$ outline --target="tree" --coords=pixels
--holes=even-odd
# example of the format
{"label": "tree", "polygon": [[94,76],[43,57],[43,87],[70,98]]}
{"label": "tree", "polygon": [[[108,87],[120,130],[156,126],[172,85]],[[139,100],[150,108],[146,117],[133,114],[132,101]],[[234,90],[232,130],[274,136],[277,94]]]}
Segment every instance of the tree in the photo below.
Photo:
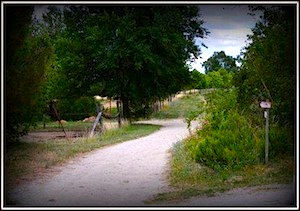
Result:
{"label": "tree", "polygon": [[233,79],[234,74],[233,72],[229,72],[226,70],[222,68],[221,68],[217,71],[209,72],[209,73],[205,75],[206,88],[231,88],[233,85],[232,81]]}
{"label": "tree", "polygon": [[217,71],[222,68],[228,71],[234,72],[237,70],[236,61],[238,59],[236,59],[231,56],[227,56],[224,51],[219,51],[221,52],[214,52],[214,53],[208,60],[204,62],[202,66],[205,68],[205,73],[208,73],[213,71]]}
{"label": "tree", "polygon": [[131,118],[135,111],[146,110],[152,102],[165,98],[169,95],[178,91],[189,82],[189,71],[185,64],[192,53],[196,58],[201,51],[195,44],[194,39],[198,37],[203,38],[208,32],[201,26],[203,22],[198,16],[198,9],[194,6],[187,6],[177,7],[173,6],[155,7],[112,7],[90,6],[71,6],[64,10],[64,21],[66,28],[62,33],[56,47],[56,52],[61,71],[68,82],[64,94],[70,96],[93,95],[97,94],[110,97],[120,98],[123,103],[124,114],[125,118]]}
{"label": "tree", "polygon": [[257,22],[256,26],[252,29],[253,35],[249,35],[250,45],[246,47],[244,58],[240,72],[236,76],[235,83],[239,88],[239,101],[243,102],[243,105],[257,104],[257,102],[268,99],[272,102],[271,116],[283,126],[290,125],[294,126],[295,106],[295,73],[296,69],[295,62],[295,48],[296,44],[295,37],[295,6],[275,6],[273,7],[252,7],[253,12],[258,9],[263,11],[263,15],[261,21]]}
{"label": "tree", "polygon": [[195,69],[194,68],[192,72],[191,70],[191,78],[190,87],[188,88],[195,89],[202,89],[206,88],[206,83],[205,76],[204,74],[200,72]]}
{"label": "tree", "polygon": [[6,83],[5,92],[5,130],[6,140],[9,142],[17,140],[21,136],[27,133],[29,126],[33,125],[39,116],[42,106],[42,96],[40,91],[44,80],[44,74],[51,51],[47,38],[35,36],[31,27],[32,20],[33,6],[14,6],[10,5],[5,7],[5,23],[6,27],[5,34],[5,85]]}
{"label": "tree", "polygon": [[206,78],[207,88],[221,88],[222,86],[223,80],[222,82],[222,77],[220,73],[221,72],[215,71],[211,72],[210,71],[207,75],[206,73]]}

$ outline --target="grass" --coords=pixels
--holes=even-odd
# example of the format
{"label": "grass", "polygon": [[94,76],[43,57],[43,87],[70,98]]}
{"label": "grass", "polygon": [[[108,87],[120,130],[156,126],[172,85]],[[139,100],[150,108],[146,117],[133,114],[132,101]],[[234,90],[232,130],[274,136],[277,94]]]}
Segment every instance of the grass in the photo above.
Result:
{"label": "grass", "polygon": [[[63,123],[64,130],[69,130],[78,131],[76,130],[86,131],[92,128],[93,124],[93,122],[74,121],[69,121],[65,123]],[[47,122],[45,126],[47,126],[44,128],[43,122],[38,122],[36,126],[30,129],[33,131],[62,131],[62,129],[61,125],[57,122]],[[107,120],[104,121],[107,122]]]}
{"label": "grass", "polygon": [[[263,185],[274,184],[286,184],[292,182],[295,171],[294,157],[289,151],[284,154],[271,157],[269,157],[269,163],[266,165],[262,163],[249,164],[239,168],[226,168],[215,170],[193,160],[191,153],[191,149],[186,147],[197,137],[192,136],[174,146],[172,150],[172,157],[170,162],[171,168],[168,178],[172,191],[161,193],[155,196],[153,200],[148,202],[149,204],[161,201],[181,200],[196,196],[212,196],[217,193],[227,191],[236,188],[240,188]],[[182,99],[187,103],[193,103],[197,102],[201,99],[199,95],[189,95],[186,99]],[[162,110],[160,116],[169,116],[168,110],[164,115]],[[174,107],[181,104],[181,101],[177,101]],[[170,107],[169,110],[173,110],[174,114],[176,109]],[[196,105],[191,105],[192,109]],[[189,105],[184,105],[185,107],[189,107]],[[280,138],[282,143],[282,138]]]}
{"label": "grass", "polygon": [[184,118],[188,117],[191,112],[199,110],[200,105],[201,106],[203,98],[199,93],[191,93],[179,99],[173,101],[169,104],[164,106],[161,110],[151,116],[153,117],[151,118],[164,119],[180,118]]}
{"label": "grass", "polygon": [[154,200],[148,202],[149,204],[160,201],[183,200],[195,196],[214,196],[215,193],[227,191],[236,188],[240,188],[260,185],[275,184],[275,183],[282,184],[286,184],[292,182],[294,171],[294,164],[292,156],[279,158],[269,161],[268,165],[261,164],[248,166],[240,170],[230,170],[219,172],[213,170],[207,167],[193,161],[187,151],[184,147],[184,143],[177,143],[172,150],[171,171],[169,176],[169,180],[174,190],[169,192],[161,193],[155,196]]}
{"label": "grass", "polygon": [[83,153],[89,152],[95,149],[129,140],[148,135],[148,134],[152,133],[160,128],[160,126],[143,124],[133,124],[124,126],[122,128],[109,130],[102,134],[91,138],[78,138],[71,141],[63,140],[51,140],[41,143],[28,143],[20,142],[10,146],[6,151],[5,156],[5,181],[7,189],[10,189],[24,180],[33,178],[41,172],[48,168],[62,163]]}

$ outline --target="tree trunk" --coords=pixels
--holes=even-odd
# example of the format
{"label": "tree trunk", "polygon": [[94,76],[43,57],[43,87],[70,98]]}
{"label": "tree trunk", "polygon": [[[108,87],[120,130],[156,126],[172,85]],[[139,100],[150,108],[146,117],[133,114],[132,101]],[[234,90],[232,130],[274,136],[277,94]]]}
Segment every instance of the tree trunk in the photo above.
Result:
{"label": "tree trunk", "polygon": [[121,98],[123,105],[123,116],[126,120],[127,118],[130,124],[131,122],[131,115],[129,101],[127,97],[121,96]]}

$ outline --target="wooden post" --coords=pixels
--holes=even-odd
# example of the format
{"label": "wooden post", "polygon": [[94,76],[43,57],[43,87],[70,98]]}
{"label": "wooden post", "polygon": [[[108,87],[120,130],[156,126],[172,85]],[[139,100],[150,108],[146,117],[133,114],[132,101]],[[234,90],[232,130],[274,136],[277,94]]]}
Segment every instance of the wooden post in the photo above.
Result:
{"label": "wooden post", "polygon": [[268,159],[269,145],[269,109],[266,109],[265,112],[266,123],[265,130],[265,161],[266,165],[268,163]]}
{"label": "wooden post", "polygon": [[266,118],[265,135],[265,164],[269,163],[268,162],[269,143],[269,110],[271,107],[271,101],[270,103],[268,99],[266,101],[262,101],[260,104],[260,107],[264,109],[264,117]]}
{"label": "wooden post", "polygon": [[[93,137],[95,129],[101,117],[102,113],[103,112],[99,112],[93,125],[93,127],[91,131],[89,136],[90,138]],[[102,122],[101,123],[102,125]]]}
{"label": "wooden post", "polygon": [[69,141],[67,134],[64,128],[62,123],[61,122],[60,116],[59,115],[55,107],[53,106],[54,111],[57,118],[59,122],[59,123],[61,126],[65,135],[65,138]]}
{"label": "wooden post", "polygon": [[118,115],[118,126],[120,129],[121,125],[121,112],[120,105],[120,101],[118,98],[117,103],[117,110],[119,114]]}

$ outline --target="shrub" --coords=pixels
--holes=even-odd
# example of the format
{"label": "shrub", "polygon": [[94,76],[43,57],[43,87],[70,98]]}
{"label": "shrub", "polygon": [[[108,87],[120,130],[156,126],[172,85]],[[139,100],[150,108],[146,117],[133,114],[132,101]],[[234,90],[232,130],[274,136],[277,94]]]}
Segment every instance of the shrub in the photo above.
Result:
{"label": "shrub", "polygon": [[[263,143],[262,135],[263,130],[254,130],[248,124],[247,119],[236,111],[232,111],[226,114],[222,113],[223,121],[216,124],[213,119],[211,125],[204,125],[204,131],[198,131],[199,139],[193,155],[195,160],[204,164],[214,169],[237,169],[246,165],[253,164],[261,160]],[[216,126],[211,127],[212,123]]]}
{"label": "shrub", "polygon": [[196,161],[204,164],[216,170],[229,169],[238,169],[244,166],[253,164],[260,161],[263,157],[264,137],[264,127],[257,127],[252,122],[249,116],[238,110],[236,96],[236,90],[231,89],[229,90],[219,90],[207,95],[208,104],[203,111],[207,113],[206,118],[207,124],[203,125],[202,130],[199,130],[197,138],[193,138],[187,143],[187,147],[193,157]]}

